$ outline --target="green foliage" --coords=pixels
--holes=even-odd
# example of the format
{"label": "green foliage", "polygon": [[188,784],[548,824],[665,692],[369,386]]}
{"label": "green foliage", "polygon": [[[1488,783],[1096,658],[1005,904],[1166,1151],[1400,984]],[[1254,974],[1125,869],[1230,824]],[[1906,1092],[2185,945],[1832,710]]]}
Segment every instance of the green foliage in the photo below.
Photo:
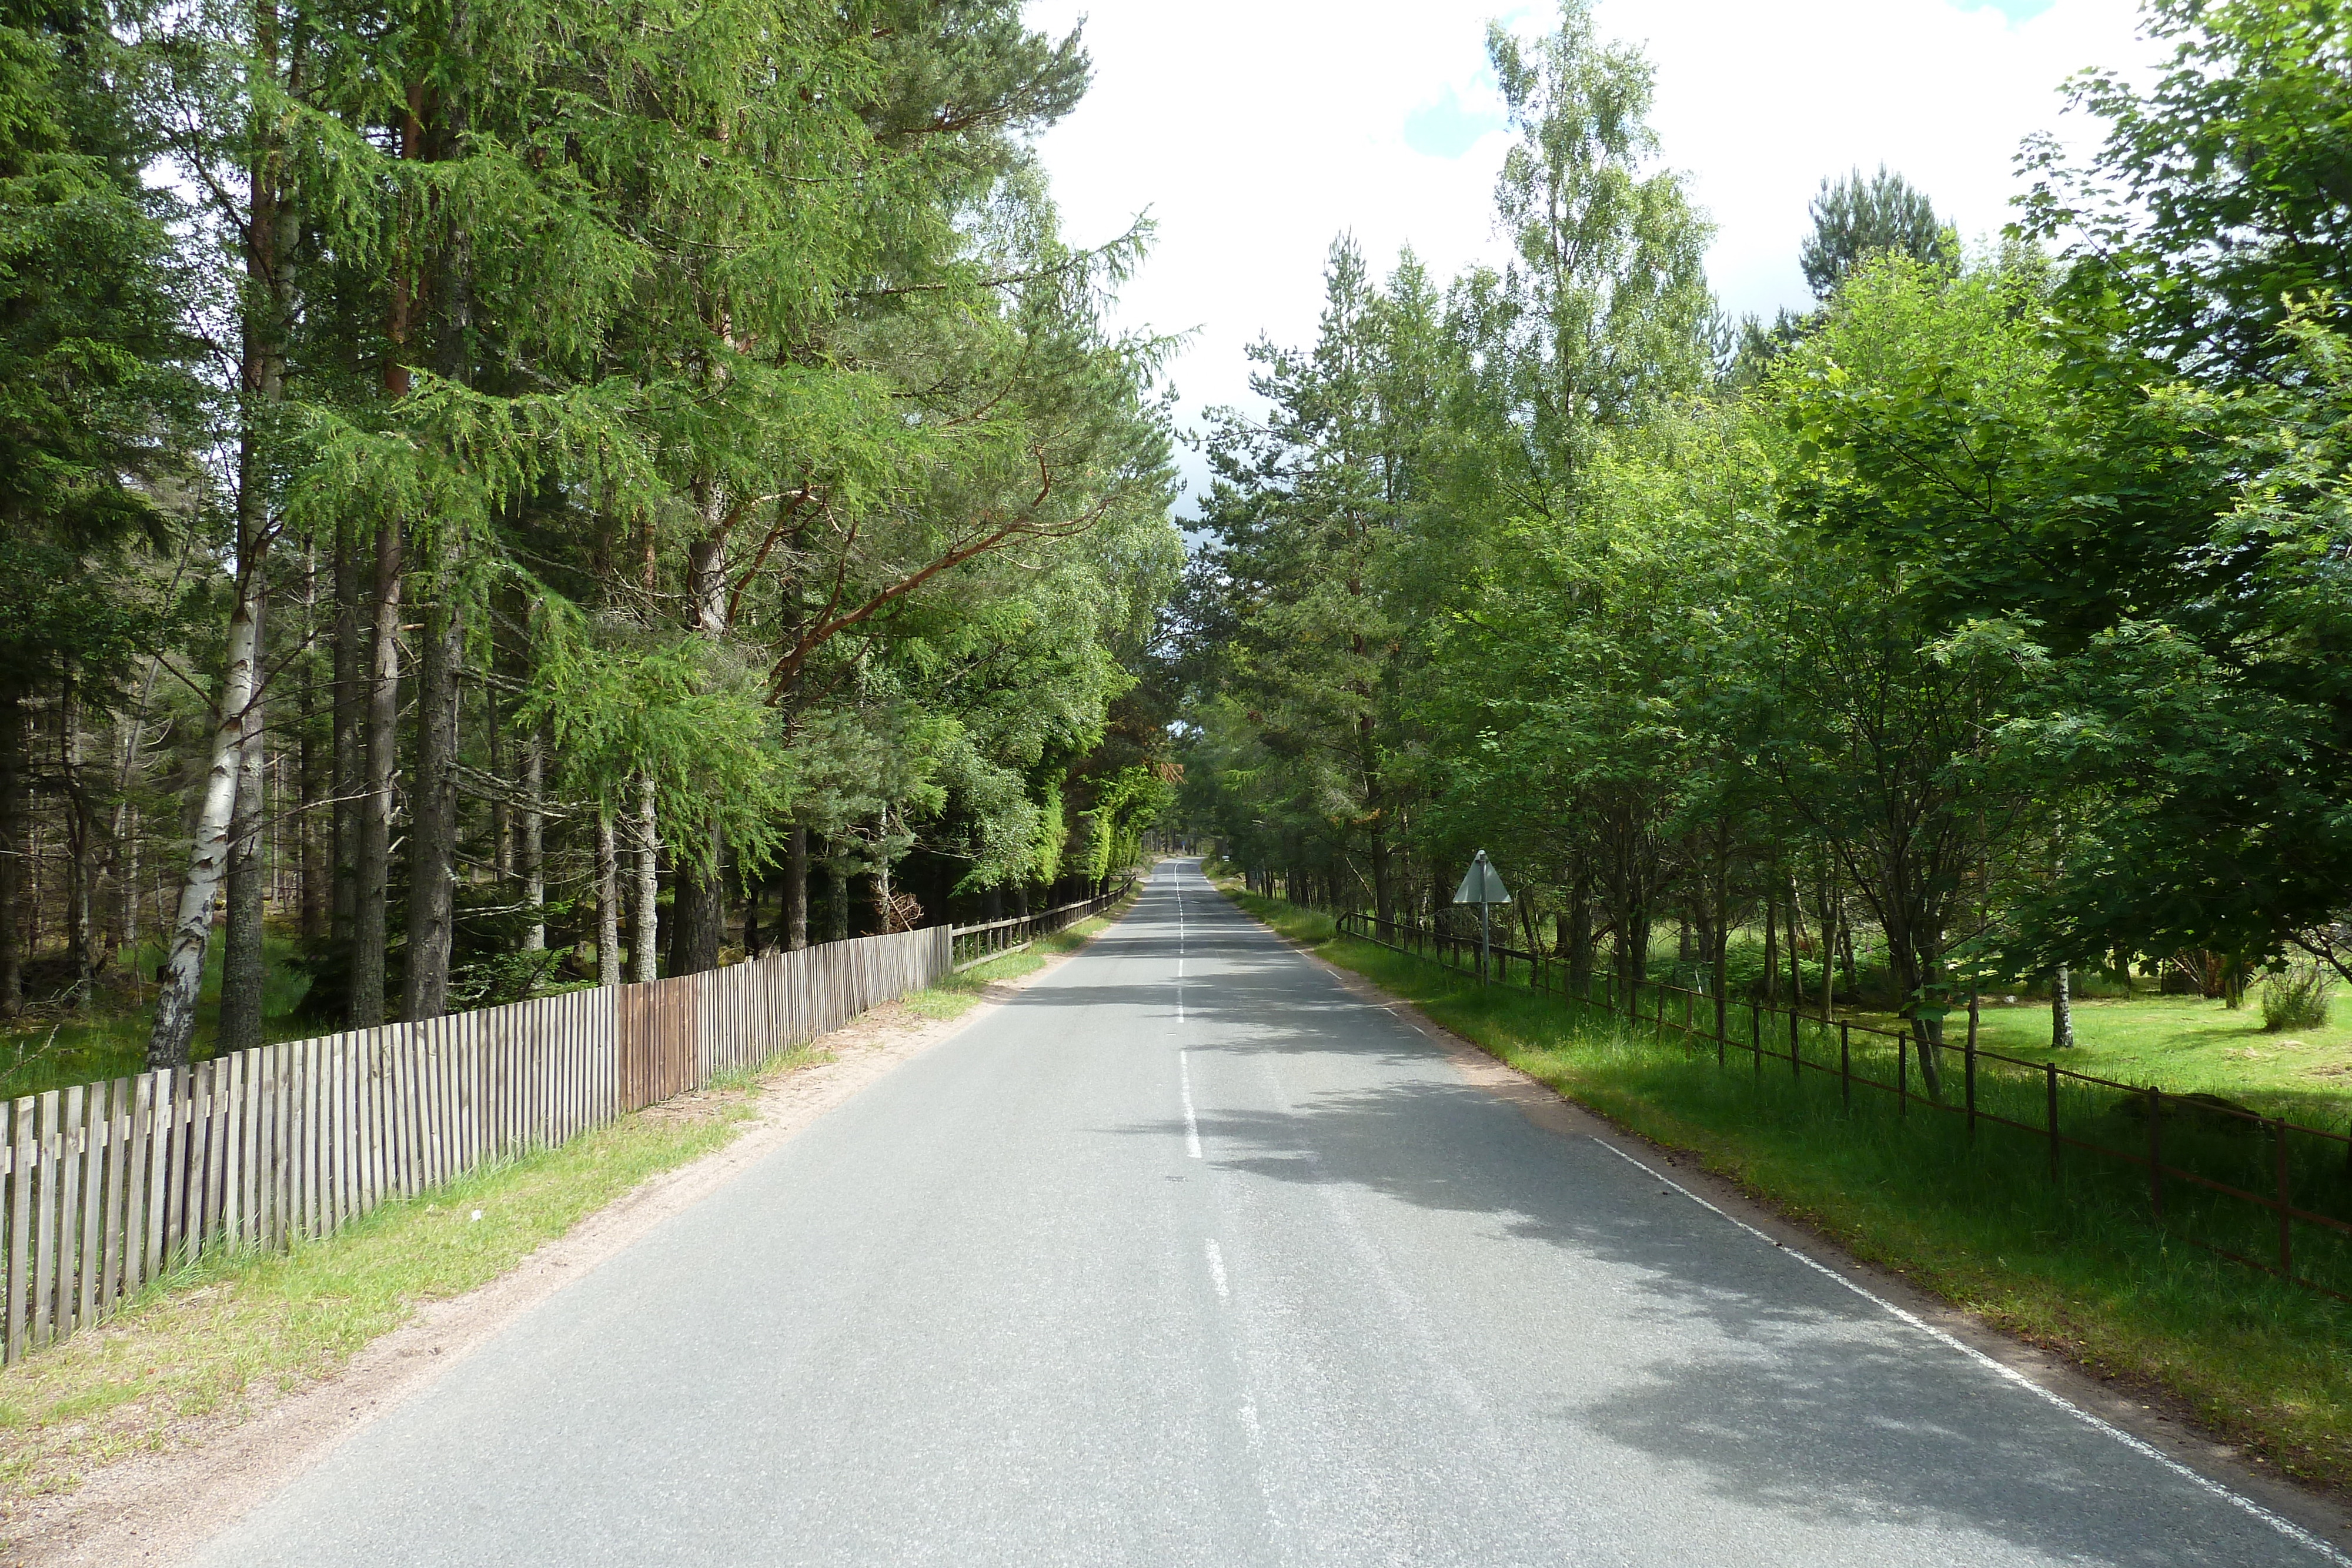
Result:
{"label": "green foliage", "polygon": [[1958,235],[1937,217],[1927,195],[1882,164],[1874,175],[1865,178],[1858,168],[1834,181],[1824,179],[1811,209],[1814,228],[1800,248],[1800,265],[1817,298],[1828,298],[1859,266],[1875,256],[1896,253],[1926,266],[1950,267],[1959,262]]}
{"label": "green foliage", "polygon": [[[1320,904],[1446,911],[1453,876],[1482,847],[1516,880],[1519,941],[1646,974],[1654,929],[1677,936],[1676,968],[1725,987],[1852,990],[1869,972],[1842,951],[1883,952],[1895,1002],[1932,1033],[1968,986],[2193,951],[2234,972],[2329,944],[2352,879],[2352,711],[2341,552],[2352,522],[2352,370],[2330,258],[2343,255],[2341,8],[2158,0],[2150,26],[2182,41],[2173,72],[2146,91],[2092,76],[2075,92],[2113,132],[2087,173],[2045,162],[2024,234],[1967,256],[1921,193],[1888,172],[1824,183],[1802,261],[1823,302],[1811,315],[1713,329],[1696,260],[1706,231],[1653,160],[1649,68],[1572,4],[1544,40],[1490,39],[1517,140],[1496,192],[1512,265],[1457,280],[1437,311],[1410,260],[1383,291],[1351,248],[1335,249],[1320,338],[1310,351],[1260,350],[1271,418],[1219,426],[1205,549],[1187,587],[1194,725],[1180,811],[1216,832],[1254,885]],[[2093,237],[2054,258],[2036,246],[2079,221]]]}
{"label": "green foliage", "polygon": [[2335,977],[2316,964],[2298,964],[2271,975],[2261,987],[2260,998],[2264,1030],[2275,1033],[2298,1029],[2319,1029],[2327,1026]]}
{"label": "green foliage", "polygon": [[2038,178],[2024,208],[2023,228],[2044,240],[2075,235],[2070,287],[2088,314],[2116,309],[2121,332],[2183,372],[2229,384],[2281,376],[2293,347],[2278,331],[2296,302],[2325,297],[2337,328],[2352,292],[2352,12],[2329,0],[2145,0],[2144,26],[2152,38],[2178,40],[2166,68],[2147,86],[2113,70],[2086,70],[2071,84],[2072,106],[2106,123],[2105,137],[2088,165],[2074,166],[2054,137],[2030,143],[2028,167]]}

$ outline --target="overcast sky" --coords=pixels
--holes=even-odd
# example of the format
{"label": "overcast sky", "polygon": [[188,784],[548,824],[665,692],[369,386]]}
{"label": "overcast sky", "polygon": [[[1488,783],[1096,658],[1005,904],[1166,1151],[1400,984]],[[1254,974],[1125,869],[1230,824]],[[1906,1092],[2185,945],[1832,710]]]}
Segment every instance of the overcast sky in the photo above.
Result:
{"label": "overcast sky", "polygon": [[[1147,209],[1159,226],[1154,254],[1122,296],[1121,324],[1193,335],[1171,371],[1189,424],[1206,405],[1246,400],[1245,345],[1264,333],[1288,344],[1312,337],[1326,247],[1340,230],[1353,231],[1381,272],[1409,244],[1441,278],[1496,250],[1490,195],[1507,141],[1482,47],[1486,19],[1499,13],[1521,32],[1542,32],[1558,15],[1549,5],[1501,5],[1447,0],[1034,0],[1031,25],[1060,34],[1082,17],[1096,71],[1091,93],[1041,144],[1074,243],[1100,243]],[[1824,175],[1885,162],[1921,186],[1967,237],[1990,235],[2006,221],[2019,141],[2037,128],[2068,132],[2058,87],[2080,68],[2146,61],[2132,0],[1600,0],[1601,31],[1643,45],[1657,70],[1656,125],[1665,162],[1683,171],[1718,230],[1708,265],[1717,294],[1735,314],[1810,302],[1796,260],[1810,201]]]}

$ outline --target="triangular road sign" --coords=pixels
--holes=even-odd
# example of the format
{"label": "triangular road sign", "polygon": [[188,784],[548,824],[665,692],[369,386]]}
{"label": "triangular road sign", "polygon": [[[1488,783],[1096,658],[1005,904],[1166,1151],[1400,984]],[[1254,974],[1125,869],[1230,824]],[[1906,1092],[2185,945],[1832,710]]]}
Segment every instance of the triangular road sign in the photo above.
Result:
{"label": "triangular road sign", "polygon": [[1457,904],[1494,904],[1510,902],[1510,896],[1484,851],[1479,851],[1455,894],[1454,901]]}

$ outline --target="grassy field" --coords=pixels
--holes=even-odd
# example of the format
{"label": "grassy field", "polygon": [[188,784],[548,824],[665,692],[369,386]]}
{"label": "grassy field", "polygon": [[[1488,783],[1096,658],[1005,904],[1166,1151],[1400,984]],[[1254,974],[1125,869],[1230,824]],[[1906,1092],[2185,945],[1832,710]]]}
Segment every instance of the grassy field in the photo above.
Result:
{"label": "grassy field", "polygon": [[[2144,996],[2132,998],[2078,1001],[2073,1009],[2076,1047],[2053,1051],[2048,1003],[1988,1007],[1980,1014],[1980,1040],[1986,1048],[2035,1061],[2055,1061],[2063,1069],[2137,1084],[2154,1083],[2169,1092],[2215,1093],[2270,1114],[2340,1132],[2352,1121],[2352,1026],[2336,1020],[2321,1030],[2267,1033],[2255,1003],[2235,1009],[2200,998]],[[2336,1014],[2352,1017],[2352,1007],[2338,1003]]]}
{"label": "grassy field", "polygon": [[[2338,1490],[2352,1485],[2352,1305],[2218,1259],[2149,1219],[2145,1174],[2077,1160],[2053,1184],[2043,1145],[2028,1135],[1991,1127],[1972,1142],[1959,1118],[1918,1108],[1905,1116],[1891,1096],[1863,1093],[1846,1109],[1834,1073],[1792,1077],[1785,1062],[1718,1067],[1715,1054],[1552,998],[1475,983],[1420,959],[1334,935],[1330,917],[1235,893],[1237,902],[1281,932],[1366,977],[1517,1068],[1637,1133],[1697,1155],[1708,1167],[1871,1260],[2022,1337],[2061,1352],[2093,1372],[2175,1400],[2197,1419],[2290,1475]],[[2096,1128],[2099,1118],[2127,1113],[2110,1092],[2069,1096],[2069,1127]],[[2224,1064],[2236,1038],[2189,1048]],[[2352,1260],[2333,1255],[2314,1262],[2320,1270],[2352,1270]],[[2196,1223],[2195,1207],[2175,1195],[2177,1222]],[[2127,1055],[2136,1048],[2125,1039],[2103,1048]]]}

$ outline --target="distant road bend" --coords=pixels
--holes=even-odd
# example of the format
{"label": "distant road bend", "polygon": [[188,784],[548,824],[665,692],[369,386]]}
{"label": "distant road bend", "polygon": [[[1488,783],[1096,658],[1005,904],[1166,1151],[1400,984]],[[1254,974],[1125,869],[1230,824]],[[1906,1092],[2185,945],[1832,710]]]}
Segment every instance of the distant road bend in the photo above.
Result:
{"label": "distant road bend", "polygon": [[1161,863],[1134,912],[1076,958],[822,1119],[740,1178],[546,1301],[215,1539],[195,1560],[229,1568],[404,1564],[730,1565],[1261,1564],[2210,1565],[2345,1563],[2325,1542],[2051,1396],[1693,1197],[1605,1142],[1545,1126],[1464,1075],[1434,1043],[1266,935],[1180,861]]}

